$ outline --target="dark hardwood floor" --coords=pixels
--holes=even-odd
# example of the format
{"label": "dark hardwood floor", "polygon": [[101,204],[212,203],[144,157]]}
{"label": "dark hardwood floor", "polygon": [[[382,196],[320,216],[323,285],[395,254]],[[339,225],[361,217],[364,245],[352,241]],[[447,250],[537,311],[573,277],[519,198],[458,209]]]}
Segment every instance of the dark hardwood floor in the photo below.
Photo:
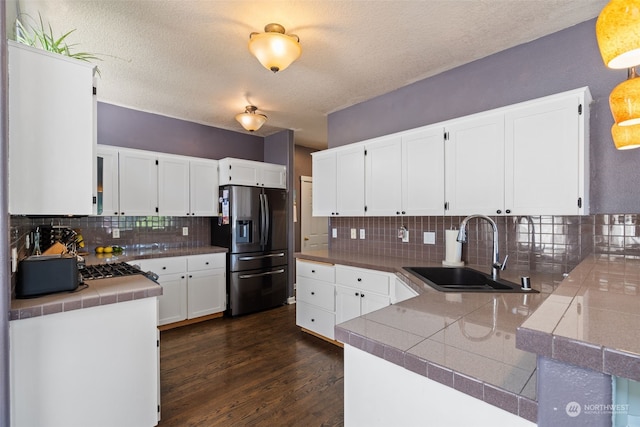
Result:
{"label": "dark hardwood floor", "polygon": [[162,416],[159,427],[210,426],[343,426],[343,349],[302,332],[295,324],[295,305],[289,305],[259,313],[235,318],[220,318],[161,332],[161,394]]}

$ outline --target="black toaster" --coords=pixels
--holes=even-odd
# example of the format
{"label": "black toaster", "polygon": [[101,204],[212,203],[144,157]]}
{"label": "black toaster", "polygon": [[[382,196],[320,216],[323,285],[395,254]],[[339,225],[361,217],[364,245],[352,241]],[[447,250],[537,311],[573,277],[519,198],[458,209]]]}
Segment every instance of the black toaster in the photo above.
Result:
{"label": "black toaster", "polygon": [[76,290],[81,280],[78,268],[76,256],[66,254],[64,255],[49,255],[31,256],[26,258],[19,263],[17,275],[17,279],[15,291],[16,298],[30,298],[59,292],[72,291]]}

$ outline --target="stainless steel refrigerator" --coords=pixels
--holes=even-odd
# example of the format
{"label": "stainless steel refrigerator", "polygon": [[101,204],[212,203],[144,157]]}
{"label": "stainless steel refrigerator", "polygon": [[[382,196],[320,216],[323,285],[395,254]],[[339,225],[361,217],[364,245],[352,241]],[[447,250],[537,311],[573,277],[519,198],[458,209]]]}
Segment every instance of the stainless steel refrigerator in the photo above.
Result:
{"label": "stainless steel refrigerator", "polygon": [[287,299],[288,261],[287,254],[287,190],[231,185],[219,187],[220,217],[211,219],[212,245],[228,248],[227,261],[227,314],[233,316],[256,312],[284,304]]}

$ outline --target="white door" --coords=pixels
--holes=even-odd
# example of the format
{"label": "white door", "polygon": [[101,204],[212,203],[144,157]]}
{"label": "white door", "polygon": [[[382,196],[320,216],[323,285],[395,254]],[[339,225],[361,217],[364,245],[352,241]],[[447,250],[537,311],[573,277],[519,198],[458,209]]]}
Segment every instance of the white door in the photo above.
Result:
{"label": "white door", "polygon": [[335,151],[324,151],[312,153],[312,172],[314,177],[313,184],[313,215],[324,217],[336,215],[337,162],[337,159]]}
{"label": "white door", "polygon": [[366,179],[365,183],[367,215],[378,216],[405,215],[402,206],[401,188],[402,182],[402,172],[401,137],[397,136],[378,138],[366,143],[365,169],[366,173]]}
{"label": "white door", "polygon": [[131,150],[120,150],[119,157],[119,179],[120,207],[121,215],[132,216],[140,216],[157,215],[158,198],[158,194],[157,190],[158,186],[157,159],[153,154]]}
{"label": "white door", "polygon": [[337,153],[336,168],[337,166],[336,214],[342,216],[365,216],[365,157],[364,155],[365,149],[363,144],[357,144],[348,148],[339,150]]}
{"label": "white door", "polygon": [[158,170],[158,199],[159,215],[164,216],[187,216],[190,210],[189,191],[189,161],[183,158],[163,155],[158,158],[159,163]]}
{"label": "white door", "polygon": [[300,199],[301,219],[301,251],[324,250],[328,250],[328,222],[327,217],[321,217],[313,216],[313,186],[311,177],[301,176],[301,195]]}
{"label": "white door", "polygon": [[361,292],[359,289],[340,286],[336,286],[336,324],[338,324],[352,319],[361,316]]}
{"label": "white door", "polygon": [[580,196],[579,182],[580,144],[579,122],[580,114],[578,109],[580,98],[576,95],[566,99],[556,100],[524,107],[512,112],[507,113],[505,120],[506,138],[505,142],[506,148],[505,208],[509,209],[513,215],[531,214],[552,215],[581,215],[578,200]]}
{"label": "white door", "polygon": [[224,311],[226,307],[226,283],[224,269],[213,269],[188,273],[187,299],[188,303],[188,309],[187,318],[191,319]]}
{"label": "white door", "polygon": [[98,157],[102,159],[98,174],[102,173],[98,187],[98,210],[97,215],[110,216],[116,216],[120,214],[119,208],[118,159],[118,150],[112,147],[99,145],[97,149]]}
{"label": "white door", "polygon": [[218,162],[215,160],[190,160],[190,201],[191,215],[198,216],[208,216],[212,217],[218,215]]}
{"label": "white door", "polygon": [[495,215],[504,214],[504,113],[493,113],[458,121],[447,127],[449,138],[445,143],[445,166],[446,176],[445,181],[446,189],[445,194],[448,205],[447,215],[466,215],[475,213],[489,215]]}
{"label": "white door", "polygon": [[163,294],[158,297],[159,304],[158,325],[163,325],[181,321],[187,319],[187,280],[185,272],[184,273],[174,274],[160,276],[158,280],[163,289]]}

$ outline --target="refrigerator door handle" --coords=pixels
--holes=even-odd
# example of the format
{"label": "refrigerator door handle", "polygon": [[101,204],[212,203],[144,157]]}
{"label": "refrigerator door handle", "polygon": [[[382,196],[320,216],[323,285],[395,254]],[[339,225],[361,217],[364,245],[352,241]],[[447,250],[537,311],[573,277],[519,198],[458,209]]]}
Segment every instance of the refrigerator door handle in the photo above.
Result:
{"label": "refrigerator door handle", "polygon": [[281,252],[281,253],[256,256],[247,256],[239,257],[238,260],[243,261],[248,261],[261,259],[277,257],[283,257],[285,256],[284,252]]}
{"label": "refrigerator door handle", "polygon": [[264,276],[278,274],[284,273],[286,269],[278,269],[280,270],[276,270],[262,273],[251,274],[239,275],[240,280],[241,279],[246,279]]}
{"label": "refrigerator door handle", "polygon": [[263,198],[265,196],[261,193],[260,192],[259,196],[260,224],[260,237],[259,241],[261,246],[264,246],[265,224],[264,200]]}
{"label": "refrigerator door handle", "polygon": [[264,242],[265,247],[268,243],[269,238],[270,234],[270,216],[269,203],[268,196],[269,195],[265,194],[263,195],[264,205],[265,224],[264,241]]}

